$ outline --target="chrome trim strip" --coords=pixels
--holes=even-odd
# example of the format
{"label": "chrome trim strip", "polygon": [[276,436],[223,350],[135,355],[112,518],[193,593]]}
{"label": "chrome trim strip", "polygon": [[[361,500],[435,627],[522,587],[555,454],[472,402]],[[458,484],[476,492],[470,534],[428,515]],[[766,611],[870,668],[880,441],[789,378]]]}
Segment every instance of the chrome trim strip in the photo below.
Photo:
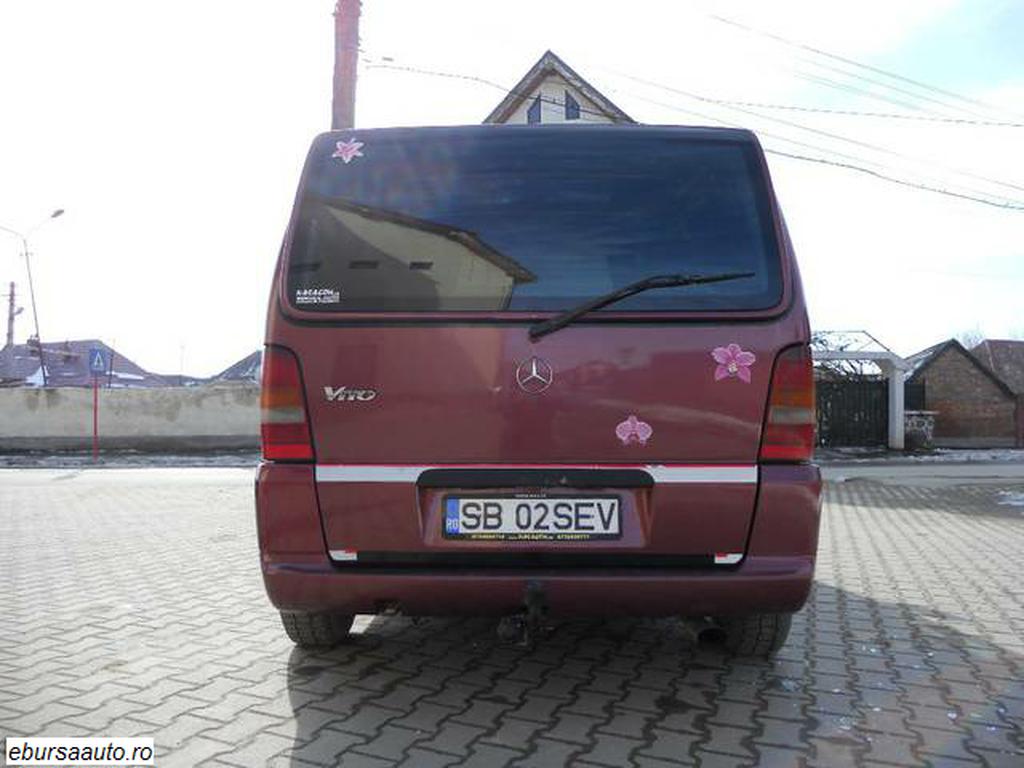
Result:
{"label": "chrome trim strip", "polygon": [[415,483],[423,472],[432,469],[468,469],[483,468],[522,469],[526,468],[605,469],[640,469],[649,473],[657,484],[703,483],[752,484],[758,482],[758,467],[754,465],[745,466],[737,465],[712,466],[660,465],[480,465],[419,466],[409,465],[316,465],[315,472],[317,482],[330,483]]}
{"label": "chrome trim strip", "polygon": [[758,469],[757,465],[745,466],[679,466],[647,465],[642,468],[651,474],[656,483],[718,483],[745,484],[758,483]]}
{"label": "chrome trim strip", "polygon": [[415,483],[422,472],[432,468],[428,466],[389,466],[367,465],[317,465],[315,472],[317,482],[399,483],[404,482]]}

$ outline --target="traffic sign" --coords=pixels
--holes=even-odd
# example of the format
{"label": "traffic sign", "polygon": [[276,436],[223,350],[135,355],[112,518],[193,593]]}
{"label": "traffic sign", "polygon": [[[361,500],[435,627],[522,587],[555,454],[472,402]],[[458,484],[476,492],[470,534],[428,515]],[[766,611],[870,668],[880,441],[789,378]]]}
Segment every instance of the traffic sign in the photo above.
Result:
{"label": "traffic sign", "polygon": [[100,347],[92,347],[89,352],[89,368],[90,372],[94,377],[108,373],[110,364],[110,354],[108,349]]}

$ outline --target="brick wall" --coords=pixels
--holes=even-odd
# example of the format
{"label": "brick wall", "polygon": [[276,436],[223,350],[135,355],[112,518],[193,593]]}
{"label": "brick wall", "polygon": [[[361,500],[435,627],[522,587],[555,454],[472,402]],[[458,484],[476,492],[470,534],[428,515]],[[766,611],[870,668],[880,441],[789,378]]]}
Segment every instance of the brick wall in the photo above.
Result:
{"label": "brick wall", "polygon": [[934,434],[936,445],[991,446],[1011,446],[1017,443],[1017,399],[1003,391],[956,347],[945,349],[916,379],[925,381],[927,409],[937,411]]}

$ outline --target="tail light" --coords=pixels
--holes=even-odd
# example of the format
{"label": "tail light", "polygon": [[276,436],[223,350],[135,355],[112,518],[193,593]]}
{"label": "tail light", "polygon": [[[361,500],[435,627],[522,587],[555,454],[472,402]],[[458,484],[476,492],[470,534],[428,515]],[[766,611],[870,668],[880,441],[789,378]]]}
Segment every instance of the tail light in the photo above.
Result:
{"label": "tail light", "polygon": [[815,422],[815,398],[812,359],[809,347],[802,345],[785,349],[777,356],[770,386],[767,415],[760,453],[761,461],[809,461],[813,455]]}
{"label": "tail light", "polygon": [[292,352],[282,348],[267,346],[263,361],[261,396],[261,437],[263,457],[267,460],[286,460],[297,461],[313,459],[313,451],[304,393],[297,359]]}

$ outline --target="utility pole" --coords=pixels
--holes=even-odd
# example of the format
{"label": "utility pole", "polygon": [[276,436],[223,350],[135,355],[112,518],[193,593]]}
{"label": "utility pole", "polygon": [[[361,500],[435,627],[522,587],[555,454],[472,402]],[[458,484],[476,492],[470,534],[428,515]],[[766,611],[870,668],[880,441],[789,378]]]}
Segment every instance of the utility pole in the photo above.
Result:
{"label": "utility pole", "polygon": [[[28,280],[35,332],[34,338],[36,343],[40,362],[40,371],[42,375],[42,380],[44,388],[48,386],[48,375],[45,358],[45,353],[39,330],[38,316],[36,306],[30,260],[30,253],[27,237],[22,237],[24,255]],[[31,345],[31,338],[29,342]]]}
{"label": "utility pole", "polygon": [[[50,220],[58,218],[64,214],[64,209],[60,208],[53,211],[48,217],[26,232],[22,232],[0,225],[0,230],[16,236],[21,240],[26,267],[35,331],[34,339],[37,346],[40,360],[40,368],[44,387],[48,386],[48,378],[45,360],[45,354],[39,330],[38,316],[36,306],[30,261],[29,236]],[[32,337],[28,341],[31,346]]]}
{"label": "utility pole", "polygon": [[14,342],[14,322],[15,318],[22,310],[16,307],[16,287],[13,281],[9,283],[9,291],[8,298],[9,298],[8,311],[6,341],[5,348],[9,348],[13,346]]}
{"label": "utility pole", "polygon": [[335,41],[332,116],[331,129],[336,130],[354,127],[356,82],[357,74],[359,39],[359,21],[361,9],[361,0],[337,0],[334,16],[335,20]]}

